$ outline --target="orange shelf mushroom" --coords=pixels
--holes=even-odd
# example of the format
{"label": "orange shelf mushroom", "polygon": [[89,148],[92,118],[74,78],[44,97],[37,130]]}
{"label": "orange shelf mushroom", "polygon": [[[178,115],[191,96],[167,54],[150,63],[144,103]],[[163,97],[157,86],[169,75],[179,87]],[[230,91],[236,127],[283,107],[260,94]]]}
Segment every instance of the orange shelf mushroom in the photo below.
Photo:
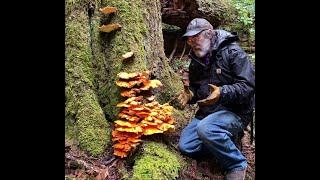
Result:
{"label": "orange shelf mushroom", "polygon": [[134,53],[132,52],[128,52],[122,55],[122,60],[125,60],[130,58],[134,56]]}
{"label": "orange shelf mushroom", "polygon": [[115,7],[103,7],[105,8],[100,8],[99,11],[104,14],[108,14],[117,12],[117,8]]}
{"label": "orange shelf mushroom", "polygon": [[155,96],[149,94],[148,96],[144,97],[143,92],[150,92],[151,88],[156,88],[162,86],[162,83],[158,80],[149,80],[149,71],[144,72],[132,72],[134,73],[121,72],[117,75],[120,79],[115,82],[122,89],[120,95],[127,98],[126,100],[117,104],[116,106],[122,109],[118,115],[118,119],[114,121],[115,125],[115,128],[112,133],[112,138],[114,151],[114,155],[118,156],[122,158],[127,157],[130,152],[138,145],[141,143],[141,136],[151,135],[157,133],[164,133],[164,132],[175,128],[173,124],[175,121],[172,115],[173,107],[167,103],[162,105],[155,100]]}
{"label": "orange shelf mushroom", "polygon": [[116,23],[117,24],[109,24],[100,26],[99,29],[100,31],[108,33],[112,31],[120,29],[122,26],[121,25]]}

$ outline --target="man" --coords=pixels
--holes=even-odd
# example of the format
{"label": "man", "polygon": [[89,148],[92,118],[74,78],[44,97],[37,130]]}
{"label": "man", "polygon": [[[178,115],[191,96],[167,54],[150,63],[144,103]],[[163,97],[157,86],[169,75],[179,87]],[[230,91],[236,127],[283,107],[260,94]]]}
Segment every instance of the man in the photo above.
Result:
{"label": "man", "polygon": [[236,43],[238,36],[234,33],[230,33],[223,30],[214,30],[212,26],[207,20],[200,18],[196,18],[190,22],[185,33],[181,38],[187,38],[187,44],[191,46],[192,51],[189,55],[191,62],[189,66],[189,81],[184,81],[185,87],[183,91],[178,97],[178,101],[184,108],[187,103],[198,103],[199,108],[194,118],[182,131],[179,143],[179,147],[182,153],[189,156],[194,157],[202,156],[206,153],[215,157],[221,165],[227,171],[226,180],[243,180],[246,174],[247,162],[245,158],[234,142],[236,138],[243,135],[243,130],[253,118],[255,80],[254,73],[254,69],[246,54]]}

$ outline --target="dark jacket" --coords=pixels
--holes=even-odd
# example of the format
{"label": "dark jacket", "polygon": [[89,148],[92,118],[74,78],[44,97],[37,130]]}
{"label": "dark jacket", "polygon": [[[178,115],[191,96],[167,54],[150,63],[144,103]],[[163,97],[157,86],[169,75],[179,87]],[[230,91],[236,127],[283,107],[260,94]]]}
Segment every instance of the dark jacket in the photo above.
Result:
{"label": "dark jacket", "polygon": [[217,34],[216,40],[213,43],[213,49],[207,65],[206,65],[204,60],[199,60],[192,52],[188,55],[192,59],[189,68],[189,74],[190,88],[195,95],[189,103],[196,103],[196,101],[206,98],[210,94],[210,90],[208,84],[212,84],[220,87],[221,96],[218,102],[209,106],[201,106],[196,114],[196,118],[201,119],[214,112],[224,109],[234,112],[242,118],[244,127],[246,127],[253,117],[255,81],[254,72],[255,71],[253,66],[249,60],[247,54],[237,45],[235,41],[239,40],[238,35],[222,30],[216,30]]}

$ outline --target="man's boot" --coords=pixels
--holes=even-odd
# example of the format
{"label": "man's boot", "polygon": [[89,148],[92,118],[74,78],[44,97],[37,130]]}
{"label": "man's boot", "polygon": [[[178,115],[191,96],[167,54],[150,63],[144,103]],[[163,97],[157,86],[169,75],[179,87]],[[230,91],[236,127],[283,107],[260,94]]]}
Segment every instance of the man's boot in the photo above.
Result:
{"label": "man's boot", "polygon": [[245,178],[246,173],[246,169],[243,170],[233,171],[226,174],[225,179],[228,180],[244,180]]}

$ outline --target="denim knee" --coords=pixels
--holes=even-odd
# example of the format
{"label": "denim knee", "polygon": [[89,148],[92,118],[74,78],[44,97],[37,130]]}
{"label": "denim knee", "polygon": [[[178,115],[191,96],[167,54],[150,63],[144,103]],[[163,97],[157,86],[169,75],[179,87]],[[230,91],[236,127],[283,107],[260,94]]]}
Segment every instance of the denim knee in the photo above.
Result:
{"label": "denim knee", "polygon": [[210,136],[213,137],[216,137],[210,140],[218,139],[221,135],[220,130],[219,132],[220,127],[216,125],[212,125],[212,123],[209,127],[208,125],[204,120],[202,123],[201,121],[197,127],[197,132],[201,140],[204,141],[208,140],[208,139]]}

